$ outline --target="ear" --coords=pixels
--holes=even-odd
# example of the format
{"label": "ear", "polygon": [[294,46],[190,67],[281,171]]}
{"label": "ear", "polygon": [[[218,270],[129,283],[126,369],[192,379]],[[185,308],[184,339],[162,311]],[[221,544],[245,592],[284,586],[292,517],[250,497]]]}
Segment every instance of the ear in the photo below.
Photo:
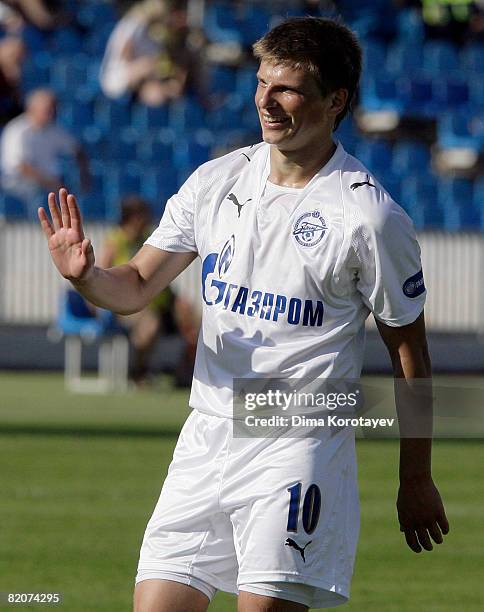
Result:
{"label": "ear", "polygon": [[330,100],[329,113],[336,116],[343,111],[347,102],[348,98],[348,89],[341,88],[336,90],[330,94]]}

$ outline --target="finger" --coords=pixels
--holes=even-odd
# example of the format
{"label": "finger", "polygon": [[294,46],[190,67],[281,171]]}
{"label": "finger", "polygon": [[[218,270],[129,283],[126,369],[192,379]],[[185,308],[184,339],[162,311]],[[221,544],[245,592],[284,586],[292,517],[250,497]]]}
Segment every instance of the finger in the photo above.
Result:
{"label": "finger", "polygon": [[71,227],[79,233],[81,240],[85,239],[82,226],[82,220],[80,210],[77,204],[76,197],[72,194],[67,195],[67,203],[70,215]]}
{"label": "finger", "polygon": [[47,239],[48,239],[55,233],[50,222],[47,213],[41,206],[38,210],[38,217],[41,224],[42,229]]}
{"label": "finger", "polygon": [[66,189],[63,188],[59,190],[59,198],[61,210],[62,219],[62,223],[63,227],[67,229],[71,227],[71,222],[69,210],[67,203],[67,193],[68,193]]}
{"label": "finger", "polygon": [[440,544],[443,542],[443,537],[441,532],[437,524],[435,523],[428,527],[428,531],[431,537],[435,543]]}
{"label": "finger", "polygon": [[448,521],[444,510],[442,510],[442,514],[437,520],[439,526],[443,534],[446,535],[448,534],[450,529]]}
{"label": "finger", "polygon": [[433,550],[433,546],[430,537],[426,528],[420,528],[416,530],[417,536],[420,544],[425,550],[429,551]]}
{"label": "finger", "polygon": [[404,533],[407,544],[414,552],[418,553],[422,550],[415,533],[413,530],[404,530]]}
{"label": "finger", "polygon": [[88,254],[91,250],[92,252],[92,245],[90,239],[86,238],[82,240],[81,249],[84,255],[87,257]]}
{"label": "finger", "polygon": [[48,203],[53,225],[54,230],[57,231],[61,226],[61,218],[57,204],[55,194],[51,192],[48,196]]}

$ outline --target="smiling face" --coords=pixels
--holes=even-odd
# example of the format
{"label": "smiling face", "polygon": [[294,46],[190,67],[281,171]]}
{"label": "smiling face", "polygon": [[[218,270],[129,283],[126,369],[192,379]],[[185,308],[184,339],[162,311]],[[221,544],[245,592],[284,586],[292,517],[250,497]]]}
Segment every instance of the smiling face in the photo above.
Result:
{"label": "smiling face", "polygon": [[297,70],[290,66],[273,64],[263,60],[257,74],[258,84],[255,96],[255,101],[262,129],[263,140],[267,143],[275,146],[282,152],[297,152],[314,147],[318,148],[331,137],[335,117],[341,109],[338,103],[338,91],[324,96],[319,85],[314,76],[305,70]]}

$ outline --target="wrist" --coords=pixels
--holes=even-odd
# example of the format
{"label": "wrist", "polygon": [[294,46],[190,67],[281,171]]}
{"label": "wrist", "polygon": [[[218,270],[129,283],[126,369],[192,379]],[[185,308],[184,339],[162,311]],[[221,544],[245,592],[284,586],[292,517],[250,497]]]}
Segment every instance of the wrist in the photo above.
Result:
{"label": "wrist", "polygon": [[432,480],[430,468],[419,471],[413,472],[404,472],[400,471],[399,477],[400,485],[406,486],[410,485],[411,486],[420,484]]}
{"label": "wrist", "polygon": [[80,289],[91,283],[96,273],[96,266],[92,266],[86,270],[81,277],[75,279],[71,278],[69,279],[76,289],[78,288]]}

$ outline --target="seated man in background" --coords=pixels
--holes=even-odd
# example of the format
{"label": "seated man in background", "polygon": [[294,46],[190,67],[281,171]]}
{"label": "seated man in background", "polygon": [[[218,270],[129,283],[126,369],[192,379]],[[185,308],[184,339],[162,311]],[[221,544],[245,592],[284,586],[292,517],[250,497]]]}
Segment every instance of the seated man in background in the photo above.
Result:
{"label": "seated man in background", "polygon": [[6,125],[2,135],[0,154],[3,190],[26,202],[28,218],[35,218],[37,203],[45,197],[46,193],[62,185],[61,166],[61,156],[74,156],[79,166],[81,189],[87,189],[89,181],[87,159],[76,139],[55,123],[56,113],[56,97],[50,89],[39,89],[30,93],[27,99],[25,112],[12,120]]}
{"label": "seated man in background", "polygon": [[[187,355],[192,355],[188,362],[188,372],[182,372],[178,364],[175,374],[177,384],[183,384],[186,377],[188,385],[192,376],[198,327],[191,314],[192,310],[182,298],[176,297],[170,287],[166,287],[144,310],[134,314],[124,316],[118,315],[119,322],[129,330],[129,339],[134,352],[134,358],[130,376],[135,383],[141,385],[148,381],[149,361],[160,334],[174,332],[177,327],[186,343],[183,365],[187,367]],[[132,195],[124,198],[121,204],[121,216],[119,226],[109,232],[99,259],[100,268],[108,268],[127,263],[142,246],[151,233],[152,220],[150,206],[141,196]]]}

